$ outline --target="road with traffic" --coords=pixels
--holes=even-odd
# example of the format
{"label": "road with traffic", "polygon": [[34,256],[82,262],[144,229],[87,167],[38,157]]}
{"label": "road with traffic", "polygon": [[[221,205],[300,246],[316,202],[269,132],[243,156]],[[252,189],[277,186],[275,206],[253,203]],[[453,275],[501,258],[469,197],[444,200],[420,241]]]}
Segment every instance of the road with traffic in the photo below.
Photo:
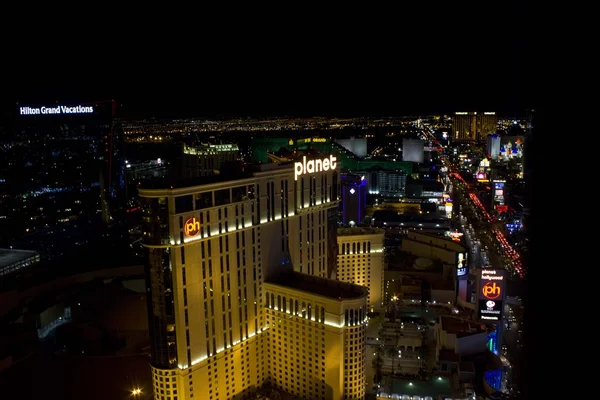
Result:
{"label": "road with traffic", "polygon": [[[507,270],[509,279],[521,281],[525,278],[525,270],[518,252],[510,245],[506,239],[502,222],[488,212],[481,202],[472,186],[458,173],[458,169],[450,163],[447,157],[443,156],[442,160],[447,169],[454,192],[453,199],[461,204],[461,212],[466,219],[466,223],[470,224],[477,238],[481,243],[481,250],[485,250],[491,267]],[[510,363],[507,385],[510,391],[514,388],[515,378],[520,375],[518,367],[523,345],[522,338],[522,331],[523,325],[522,318],[524,309],[518,301],[516,304],[506,304],[507,309],[503,316],[505,326],[500,331],[502,335],[502,347],[500,355],[505,357]],[[436,143],[436,139],[430,133],[430,139]]]}

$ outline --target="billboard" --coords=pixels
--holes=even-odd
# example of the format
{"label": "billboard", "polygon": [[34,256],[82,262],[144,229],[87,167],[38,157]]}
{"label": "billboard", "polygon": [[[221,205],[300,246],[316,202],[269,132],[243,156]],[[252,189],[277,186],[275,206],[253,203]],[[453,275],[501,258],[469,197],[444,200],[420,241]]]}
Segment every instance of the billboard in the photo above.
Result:
{"label": "billboard", "polygon": [[479,281],[478,290],[478,313],[481,320],[494,323],[502,320],[502,308],[505,295],[506,279],[506,271],[498,269],[482,269]]}
{"label": "billboard", "polygon": [[468,253],[464,252],[466,253],[458,253],[457,256],[457,276],[459,277],[467,275],[468,271]]}
{"label": "billboard", "polygon": [[498,202],[500,205],[504,204],[504,182],[494,182],[494,202]]}

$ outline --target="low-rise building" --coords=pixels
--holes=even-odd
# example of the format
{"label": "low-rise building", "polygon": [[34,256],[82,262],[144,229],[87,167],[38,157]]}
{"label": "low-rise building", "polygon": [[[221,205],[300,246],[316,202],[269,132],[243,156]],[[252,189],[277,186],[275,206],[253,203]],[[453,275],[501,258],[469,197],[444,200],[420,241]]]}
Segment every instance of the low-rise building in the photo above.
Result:
{"label": "low-rise building", "polygon": [[463,268],[467,262],[468,252],[468,248],[463,245],[445,237],[428,234],[412,230],[407,232],[407,237],[402,240],[402,250],[418,257],[423,257],[441,261],[444,265],[444,277],[451,278],[456,276],[458,267]]}
{"label": "low-rise building", "polygon": [[[488,330],[486,326],[473,321],[457,317],[447,316],[440,316],[437,320],[435,326],[436,352],[436,361],[439,366],[439,370],[443,372],[450,372],[453,368],[457,370],[460,357],[485,352]],[[457,357],[449,355],[453,352]]]}

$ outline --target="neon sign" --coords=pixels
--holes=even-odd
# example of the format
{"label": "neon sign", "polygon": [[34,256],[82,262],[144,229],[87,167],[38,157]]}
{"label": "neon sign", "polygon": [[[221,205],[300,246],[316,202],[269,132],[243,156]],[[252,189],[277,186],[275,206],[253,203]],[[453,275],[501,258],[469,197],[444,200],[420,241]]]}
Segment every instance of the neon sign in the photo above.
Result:
{"label": "neon sign", "polygon": [[500,297],[502,291],[500,286],[495,282],[489,282],[485,283],[482,287],[482,293],[485,298],[489,299],[494,300]]}
{"label": "neon sign", "polygon": [[195,217],[194,217],[187,219],[184,225],[184,232],[187,237],[194,237],[198,235],[200,231],[200,225],[199,221],[197,221]]}
{"label": "neon sign", "polygon": [[490,300],[501,300],[504,296],[504,286],[505,270],[494,270],[482,269],[481,274],[480,298]]}
{"label": "neon sign", "polygon": [[337,158],[330,154],[329,158],[320,159],[312,160],[307,161],[306,156],[303,156],[303,162],[295,162],[295,180],[302,175],[331,170],[335,170],[337,166]]}
{"label": "neon sign", "polygon": [[28,107],[19,107],[20,115],[37,115],[60,114],[90,114],[94,112],[93,106],[84,106],[78,105],[74,107],[63,106],[59,106],[53,107],[46,107],[44,106],[36,108]]}

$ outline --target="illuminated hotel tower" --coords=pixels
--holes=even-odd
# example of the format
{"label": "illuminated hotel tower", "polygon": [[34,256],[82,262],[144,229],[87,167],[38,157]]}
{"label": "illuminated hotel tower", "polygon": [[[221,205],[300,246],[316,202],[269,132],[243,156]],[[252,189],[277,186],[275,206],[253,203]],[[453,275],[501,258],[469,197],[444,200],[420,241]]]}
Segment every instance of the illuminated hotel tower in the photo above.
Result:
{"label": "illuminated hotel tower", "polygon": [[383,307],[383,298],[382,294],[384,265],[384,252],[385,230],[371,227],[355,227],[351,228],[338,228],[337,237],[338,249],[336,278],[341,281],[352,283],[367,287],[369,291],[368,304],[371,312],[378,311]]}
{"label": "illuminated hotel tower", "polygon": [[[224,174],[208,178],[211,183],[188,187],[169,186],[165,189],[138,189],[143,206],[144,242],[147,249],[146,272],[152,357],[151,361],[154,396],[158,400],[207,399],[240,399],[269,380],[296,396],[325,399],[358,398],[364,394],[364,369],[357,368],[364,363],[364,325],[366,313],[366,291],[362,287],[321,278],[328,275],[328,238],[332,228],[328,212],[338,206],[339,165],[319,169],[305,166],[268,164],[240,173],[230,180]],[[289,305],[279,307],[269,314],[265,309],[267,294],[288,292]],[[350,372],[342,366],[349,355],[356,363]],[[278,329],[297,329],[284,338]],[[317,352],[324,350],[327,358],[316,361]],[[311,360],[321,371],[307,369]],[[282,344],[298,336],[297,343]],[[272,309],[274,298],[270,297],[268,303]],[[280,365],[285,357],[286,368]],[[348,373],[354,373],[348,382]]]}
{"label": "illuminated hotel tower", "polygon": [[456,112],[452,117],[452,129],[453,131],[452,140],[459,142],[470,142],[483,140],[488,135],[496,133],[497,127],[497,117],[495,112],[485,112],[481,113],[473,112]]}
{"label": "illuminated hotel tower", "polygon": [[476,141],[476,125],[477,113],[471,112],[456,112],[452,117],[452,140],[457,142],[470,141]]}

